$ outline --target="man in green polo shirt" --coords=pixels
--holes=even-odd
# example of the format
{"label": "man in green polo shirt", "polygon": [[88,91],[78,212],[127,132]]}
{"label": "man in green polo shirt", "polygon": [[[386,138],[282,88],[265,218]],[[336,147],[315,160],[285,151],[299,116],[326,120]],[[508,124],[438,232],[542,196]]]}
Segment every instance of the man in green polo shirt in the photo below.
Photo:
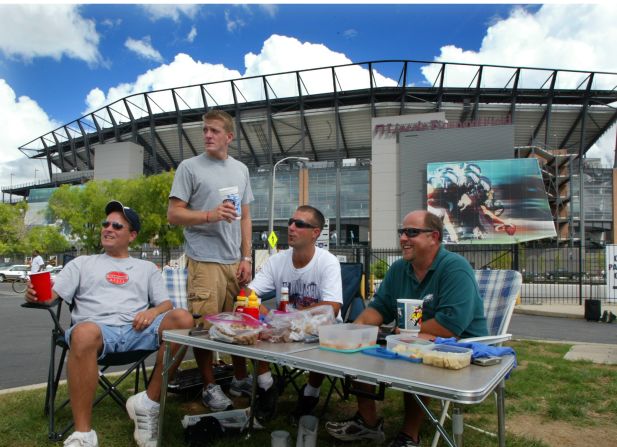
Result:
{"label": "man in green polo shirt", "polygon": [[[354,321],[360,324],[380,325],[395,320],[397,315],[397,298],[423,299],[422,323],[419,337],[431,339],[437,336],[462,338],[488,335],[482,300],[472,267],[466,259],[459,255],[448,251],[442,245],[443,225],[440,218],[424,210],[417,210],[406,215],[398,232],[402,258],[391,265],[370,306]],[[377,417],[375,400],[358,396],[358,411],[353,418],[340,422],[326,422],[326,430],[338,440],[348,441],[370,440],[384,442],[383,421]],[[404,394],[405,413],[403,427],[388,447],[414,447],[420,445],[419,432],[425,415],[410,394]],[[427,403],[429,398],[422,398]]]}

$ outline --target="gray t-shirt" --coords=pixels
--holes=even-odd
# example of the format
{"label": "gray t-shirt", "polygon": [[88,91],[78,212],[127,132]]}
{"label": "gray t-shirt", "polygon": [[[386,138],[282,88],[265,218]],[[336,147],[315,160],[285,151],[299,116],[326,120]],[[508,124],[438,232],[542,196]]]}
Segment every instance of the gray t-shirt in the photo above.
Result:
{"label": "gray t-shirt", "polygon": [[71,314],[73,322],[91,321],[112,326],[118,326],[132,323],[135,315],[139,312],[145,310],[151,305],[156,306],[169,299],[166,287],[161,273],[153,263],[131,257],[123,258],[115,258],[104,254],[88,256],[81,256],[66,264],[56,278],[53,289],[66,302],[74,305]]}
{"label": "gray t-shirt", "polygon": [[[206,210],[215,208],[222,202],[219,189],[228,187],[237,186],[242,205],[248,204],[254,200],[251,187],[248,168],[241,162],[229,156],[224,160],[219,160],[209,157],[204,153],[181,162],[176,172],[169,197],[179,199],[188,204],[188,208],[194,210]],[[185,249],[187,256],[197,261],[230,264],[238,262],[241,256],[240,249],[241,241],[240,220],[236,220],[230,223],[222,221],[184,227]]]}

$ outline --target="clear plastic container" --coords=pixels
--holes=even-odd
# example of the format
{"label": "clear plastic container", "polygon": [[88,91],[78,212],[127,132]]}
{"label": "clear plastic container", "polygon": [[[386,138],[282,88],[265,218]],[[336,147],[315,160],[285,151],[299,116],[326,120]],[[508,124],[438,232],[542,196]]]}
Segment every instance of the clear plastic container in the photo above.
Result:
{"label": "clear plastic container", "polygon": [[423,363],[427,365],[437,366],[443,368],[457,370],[469,366],[472,354],[472,350],[470,349],[451,345],[437,344],[426,350],[423,355]]}
{"label": "clear plastic container", "polygon": [[375,345],[377,340],[378,327],[374,326],[349,323],[343,324],[325,325],[319,327],[319,336],[320,346],[330,349],[345,351],[356,350]]}
{"label": "clear plastic container", "polygon": [[435,345],[431,342],[421,338],[406,334],[398,334],[396,335],[392,335],[386,336],[387,350],[394,352],[400,355],[416,359],[422,359],[425,351]]}

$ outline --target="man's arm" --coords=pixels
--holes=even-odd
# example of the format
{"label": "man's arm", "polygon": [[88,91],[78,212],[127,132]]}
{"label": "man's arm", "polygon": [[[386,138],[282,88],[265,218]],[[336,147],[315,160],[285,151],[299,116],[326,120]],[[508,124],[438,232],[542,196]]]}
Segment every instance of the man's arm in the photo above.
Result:
{"label": "man's arm", "polygon": [[234,219],[236,215],[234,205],[227,202],[222,203],[212,210],[195,210],[188,208],[188,203],[172,196],[169,200],[167,215],[168,223],[175,225],[191,226],[209,223],[214,223],[223,220],[230,222]]}
{"label": "man's arm", "polygon": [[24,297],[27,302],[39,304],[44,305],[50,305],[54,303],[59,296],[52,288],[52,299],[45,301],[39,301],[36,292],[32,286],[32,285],[29,279],[27,283],[27,288]]}
{"label": "man's arm", "polygon": [[354,324],[365,324],[369,325],[380,326],[383,322],[383,318],[381,314],[376,310],[372,308],[368,307],[354,320]]}
{"label": "man's arm", "polygon": [[443,326],[434,318],[425,321],[423,320],[421,325],[420,334],[427,336],[421,338],[428,338],[441,337],[446,338],[453,337],[457,336],[448,329]]}
{"label": "man's arm", "polygon": [[173,306],[170,300],[166,300],[160,304],[138,313],[135,316],[132,325],[135,330],[142,330],[149,326],[155,319],[158,315],[171,310]]}
{"label": "man's arm", "polygon": [[241,259],[236,274],[238,281],[241,286],[248,284],[252,277],[252,263],[247,259],[252,257],[252,224],[250,212],[250,207],[247,203],[242,205],[242,214],[240,222],[241,236],[241,247],[240,245]]}

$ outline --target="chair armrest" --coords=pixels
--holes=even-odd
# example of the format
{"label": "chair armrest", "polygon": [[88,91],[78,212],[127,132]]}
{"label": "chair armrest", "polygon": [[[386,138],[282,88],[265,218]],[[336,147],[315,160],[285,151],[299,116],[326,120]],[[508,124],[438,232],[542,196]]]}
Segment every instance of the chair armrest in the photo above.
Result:
{"label": "chair armrest", "polygon": [[21,307],[25,308],[42,309],[48,309],[58,304],[60,298],[57,298],[52,301],[46,302],[45,303],[39,302],[25,302],[21,304]]}
{"label": "chair armrest", "polygon": [[477,342],[492,345],[501,343],[507,341],[511,340],[512,336],[511,334],[501,334],[503,335],[488,336],[478,337],[474,337],[462,339],[458,340],[461,342]]}

